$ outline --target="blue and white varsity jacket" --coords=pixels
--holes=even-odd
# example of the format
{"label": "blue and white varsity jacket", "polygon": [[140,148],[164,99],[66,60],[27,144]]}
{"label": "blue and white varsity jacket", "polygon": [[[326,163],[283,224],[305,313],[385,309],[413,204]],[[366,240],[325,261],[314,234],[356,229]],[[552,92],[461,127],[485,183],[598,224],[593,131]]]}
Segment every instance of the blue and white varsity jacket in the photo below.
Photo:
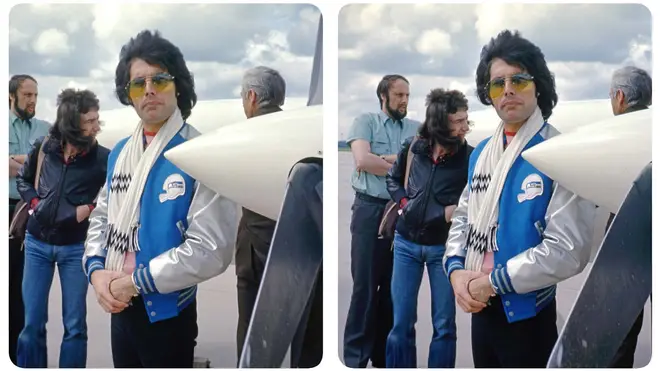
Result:
{"label": "blue and white varsity jacket", "polygon": [[[489,278],[494,290],[502,301],[509,324],[533,317],[555,299],[557,283],[582,272],[590,259],[596,205],[580,197],[555,182],[519,156],[508,173],[499,202],[499,215],[496,236],[498,251],[494,251],[494,268]],[[469,160],[468,173],[468,183],[453,214],[443,265],[448,277],[457,269],[464,269],[466,251],[468,202],[474,169],[478,158],[491,137],[484,140],[475,148]],[[530,148],[558,134],[555,128],[546,123],[524,148]]]}
{"label": "blue and white varsity jacket", "polygon": [[[225,272],[232,259],[238,222],[238,208],[235,203],[217,194],[188,175],[164,157],[164,152],[200,134],[190,124],[184,124],[179,133],[170,141],[154,164],[148,176],[141,201],[138,237],[139,249],[136,253],[136,267],[133,278],[144,300],[145,308],[152,323],[175,317],[196,298],[197,284]],[[125,138],[116,145],[109,155],[106,182],[97,199],[97,207],[91,212],[83,264],[88,281],[95,270],[104,269],[107,251],[105,247],[107,223],[108,189],[118,155],[129,138]],[[177,187],[168,187],[175,183]]]}

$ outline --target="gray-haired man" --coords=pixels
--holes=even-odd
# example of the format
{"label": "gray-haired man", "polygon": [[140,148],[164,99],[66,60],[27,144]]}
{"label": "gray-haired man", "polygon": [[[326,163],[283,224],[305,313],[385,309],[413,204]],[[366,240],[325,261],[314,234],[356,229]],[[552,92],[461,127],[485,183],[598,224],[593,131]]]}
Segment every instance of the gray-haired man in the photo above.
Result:
{"label": "gray-haired man", "polygon": [[[237,356],[239,361],[258,292],[276,225],[275,221],[248,209],[242,208],[243,215],[239,223],[236,246],[235,264],[236,268],[239,317],[237,329]],[[269,67],[259,66],[247,71],[243,76],[241,94],[245,114],[247,119],[280,111],[285,100],[286,84],[279,72]],[[322,319],[318,314],[322,311],[320,290],[321,280],[317,279],[316,294],[310,310],[309,320],[299,328],[291,348],[291,367],[311,368],[319,364],[322,356]],[[254,155],[260,155],[257,150]]]}
{"label": "gray-haired man", "polygon": [[[647,72],[639,68],[630,66],[626,66],[615,71],[613,75],[609,94],[614,115],[619,115],[633,112],[649,108],[652,103],[652,78]],[[632,368],[634,363],[634,358],[638,337],[643,324],[643,317],[644,311],[642,310],[614,357],[609,368]],[[611,214],[607,224],[608,230],[615,214]]]}
{"label": "gray-haired man", "polygon": [[612,108],[614,115],[618,115],[632,112],[648,108],[652,102],[652,79],[648,72],[642,69],[631,66],[627,66],[614,71],[610,89],[610,96]]}

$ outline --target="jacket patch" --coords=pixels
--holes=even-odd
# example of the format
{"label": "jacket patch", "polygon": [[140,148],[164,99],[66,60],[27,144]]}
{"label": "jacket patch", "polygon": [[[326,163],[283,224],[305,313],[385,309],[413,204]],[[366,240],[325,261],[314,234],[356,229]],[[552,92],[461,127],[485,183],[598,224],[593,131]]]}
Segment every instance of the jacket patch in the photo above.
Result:
{"label": "jacket patch", "polygon": [[159,199],[161,203],[169,200],[173,200],[180,196],[184,195],[186,190],[185,189],[186,185],[182,175],[178,174],[173,174],[168,176],[163,184],[163,189],[164,193],[159,194]]}
{"label": "jacket patch", "polygon": [[522,192],[517,195],[518,202],[521,203],[527,200],[531,200],[543,194],[544,187],[542,179],[539,174],[534,173],[527,176],[522,182],[521,187]]}

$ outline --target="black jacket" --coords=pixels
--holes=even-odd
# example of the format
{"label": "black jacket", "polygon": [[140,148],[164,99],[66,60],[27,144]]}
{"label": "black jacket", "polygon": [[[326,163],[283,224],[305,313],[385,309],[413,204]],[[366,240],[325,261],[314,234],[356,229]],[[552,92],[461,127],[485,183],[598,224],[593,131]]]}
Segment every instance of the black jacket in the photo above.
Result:
{"label": "black jacket", "polygon": [[445,206],[452,205],[457,205],[461,194],[467,183],[468,166],[469,158],[473,148],[465,142],[459,148],[455,154],[446,157],[435,163],[432,157],[432,152],[429,140],[421,138],[417,140],[412,149],[414,156],[411,166],[408,182],[408,193],[403,187],[409,147],[412,137],[405,140],[394,164],[386,177],[387,189],[393,200],[400,204],[403,197],[408,199],[397,222],[396,227],[397,232],[410,241],[418,244],[427,245],[445,244],[447,238],[450,225],[445,218]]}
{"label": "black jacket", "polygon": [[76,207],[82,205],[95,205],[95,199],[105,181],[107,168],[107,161],[110,150],[96,143],[87,153],[78,155],[68,162],[64,162],[63,147],[60,139],[51,135],[44,148],[44,158],[41,170],[38,190],[34,190],[34,183],[38,158],[38,154],[43,138],[36,141],[29,154],[27,160],[17,176],[17,187],[22,199],[29,204],[36,197],[39,201],[28,221],[27,231],[43,242],[55,245],[68,245],[84,242],[89,224],[88,218],[78,224],[77,219]]}

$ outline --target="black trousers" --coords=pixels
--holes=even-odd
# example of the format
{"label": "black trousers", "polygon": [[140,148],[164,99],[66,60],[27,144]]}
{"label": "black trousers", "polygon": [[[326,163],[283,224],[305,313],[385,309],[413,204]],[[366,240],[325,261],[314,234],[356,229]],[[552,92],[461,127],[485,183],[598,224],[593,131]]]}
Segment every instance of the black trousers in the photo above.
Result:
{"label": "black trousers", "polygon": [[353,289],[344,334],[344,344],[343,349],[345,365],[352,368],[365,368],[370,360],[374,368],[386,368],[385,355],[387,337],[393,325],[391,290],[392,269],[393,263],[392,240],[378,239],[378,227],[388,201],[357,193],[352,208],[350,229],[352,237],[351,244],[351,273],[353,281]]}
{"label": "black trousers", "polygon": [[[22,287],[24,264],[24,251],[22,248],[23,240],[11,239],[9,242],[9,353],[11,361],[16,365],[17,341],[24,324],[24,307],[22,297]],[[14,209],[19,200],[15,200],[9,199],[9,221],[8,228],[11,225]]]}
{"label": "black trousers", "polygon": [[176,317],[154,323],[149,322],[148,314],[141,296],[132,299],[132,305],[121,312],[111,316],[111,343],[114,368],[192,368],[194,361],[194,350],[198,333],[196,299]]}
{"label": "black trousers", "polygon": [[321,269],[317,276],[312,298],[306,309],[307,315],[307,319],[300,324],[295,337],[291,346],[291,368],[313,368],[319,365],[323,356],[323,290],[322,281],[323,273]]}
{"label": "black trousers", "polygon": [[[609,368],[632,368],[634,363],[634,358],[639,335],[643,325],[643,316],[644,312],[643,308],[638,317],[634,323],[626,337],[614,356]],[[606,226],[606,231],[608,230],[616,214],[610,213]]]}
{"label": "black trousers", "polygon": [[514,323],[508,323],[501,298],[496,297],[491,299],[491,304],[480,312],[472,315],[471,322],[471,331],[474,368],[546,368],[547,363],[558,337],[558,333],[556,325],[556,301],[554,300],[534,317]]}
{"label": "black trousers", "polygon": [[[244,225],[239,225],[236,250],[235,263],[237,278],[237,293],[239,317],[236,336],[237,348],[237,364],[239,362],[260,284],[263,275],[268,254],[270,247],[269,243],[249,232]],[[322,269],[317,276],[316,283],[312,299],[307,308],[308,316],[307,320],[300,324],[296,335],[291,346],[291,368],[312,368],[320,364],[323,354],[323,310]]]}
{"label": "black trousers", "polygon": [[638,341],[638,337],[642,329],[643,323],[644,310],[642,310],[619,348],[612,361],[609,367],[612,368],[633,368],[636,348]]}
{"label": "black trousers", "polygon": [[240,224],[238,229],[235,258],[235,266],[237,278],[238,321],[236,338],[237,350],[237,366],[240,359],[251,317],[253,308],[255,304],[269,249],[269,244],[253,235],[248,231],[244,225]]}

